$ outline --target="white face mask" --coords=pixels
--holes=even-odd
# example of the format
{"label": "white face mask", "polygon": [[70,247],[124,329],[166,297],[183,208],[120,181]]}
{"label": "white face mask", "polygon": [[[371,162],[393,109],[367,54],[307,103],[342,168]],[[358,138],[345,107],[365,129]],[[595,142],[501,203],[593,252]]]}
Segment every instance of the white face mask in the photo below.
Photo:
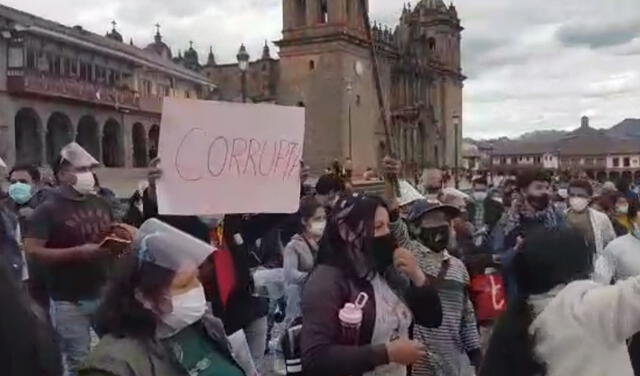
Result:
{"label": "white face mask", "polygon": [[92,172],[88,171],[87,172],[77,173],[75,174],[76,178],[76,183],[72,187],[79,193],[84,194],[88,194],[93,192],[95,188],[95,180]]}
{"label": "white face mask", "polygon": [[618,214],[628,214],[629,206],[627,203],[626,205],[622,205],[616,206],[616,210]]}
{"label": "white face mask", "polygon": [[325,221],[312,221],[311,223],[310,221],[309,231],[312,235],[320,237],[323,235],[326,227],[327,222]]}
{"label": "white face mask", "polygon": [[473,191],[473,196],[476,201],[483,201],[487,198],[487,194],[488,195],[486,191],[475,191],[474,193]]}
{"label": "white face mask", "polygon": [[207,304],[204,289],[202,285],[199,285],[199,287],[192,289],[185,293],[171,297],[173,309],[172,312],[163,316],[162,321],[169,327],[177,332],[194,323],[201,319],[207,311]]}
{"label": "white face mask", "polygon": [[571,197],[569,200],[569,204],[572,210],[577,211],[575,212],[580,212],[584,211],[587,207],[589,202],[586,198],[578,197]]}

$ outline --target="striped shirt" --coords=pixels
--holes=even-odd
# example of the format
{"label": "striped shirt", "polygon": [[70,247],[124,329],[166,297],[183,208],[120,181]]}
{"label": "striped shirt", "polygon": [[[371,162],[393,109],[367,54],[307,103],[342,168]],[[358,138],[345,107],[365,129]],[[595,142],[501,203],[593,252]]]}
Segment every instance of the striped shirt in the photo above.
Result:
{"label": "striped shirt", "polygon": [[399,245],[411,251],[416,257],[423,271],[428,275],[434,278],[438,276],[443,265],[443,261],[448,258],[449,266],[445,276],[438,286],[438,292],[441,300],[443,315],[442,325],[438,328],[426,328],[418,325],[414,325],[413,338],[425,344],[427,348],[427,356],[413,366],[412,375],[417,376],[461,376],[465,366],[464,358],[468,352],[480,349],[480,342],[474,310],[468,296],[468,289],[470,281],[469,274],[463,262],[445,252],[441,253],[432,252],[419,242],[411,239],[404,221],[400,220],[391,224],[392,231]]}

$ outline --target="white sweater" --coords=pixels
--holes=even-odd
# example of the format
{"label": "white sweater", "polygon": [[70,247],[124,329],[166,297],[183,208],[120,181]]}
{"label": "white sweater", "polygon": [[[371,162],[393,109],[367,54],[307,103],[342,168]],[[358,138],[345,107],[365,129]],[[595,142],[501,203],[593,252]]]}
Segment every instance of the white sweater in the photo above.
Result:
{"label": "white sweater", "polygon": [[546,296],[531,297],[530,301],[537,316],[530,328],[531,333],[535,335],[537,356],[547,364],[547,376],[634,376],[625,341],[640,330],[640,277],[635,277],[612,286],[604,286],[592,281],[577,281],[559,289],[557,295],[551,293]]}
{"label": "white sweater", "polygon": [[596,262],[594,279],[598,282],[605,284],[610,284],[612,280],[617,281],[640,275],[640,240],[630,233],[617,239],[610,243]]}

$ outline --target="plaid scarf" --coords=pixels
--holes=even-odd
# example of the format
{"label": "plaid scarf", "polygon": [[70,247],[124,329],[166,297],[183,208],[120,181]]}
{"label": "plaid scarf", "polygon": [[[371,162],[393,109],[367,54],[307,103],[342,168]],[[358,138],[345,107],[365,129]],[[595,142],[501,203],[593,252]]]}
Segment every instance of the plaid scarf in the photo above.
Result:
{"label": "plaid scarf", "polygon": [[534,221],[539,223],[549,230],[558,226],[558,218],[555,210],[551,204],[544,209],[533,214],[523,210],[512,209],[508,214],[505,226],[505,234],[509,234],[515,229],[520,226],[523,220],[530,221]]}

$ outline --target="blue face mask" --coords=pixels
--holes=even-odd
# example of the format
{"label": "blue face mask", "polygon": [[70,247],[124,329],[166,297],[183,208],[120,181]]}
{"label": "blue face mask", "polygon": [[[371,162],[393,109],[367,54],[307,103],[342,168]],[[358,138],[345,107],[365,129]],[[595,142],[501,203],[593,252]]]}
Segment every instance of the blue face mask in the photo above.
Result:
{"label": "blue face mask", "polygon": [[17,204],[21,205],[27,203],[31,199],[32,195],[32,189],[31,185],[23,183],[18,182],[11,185],[10,186],[8,191],[9,195]]}

